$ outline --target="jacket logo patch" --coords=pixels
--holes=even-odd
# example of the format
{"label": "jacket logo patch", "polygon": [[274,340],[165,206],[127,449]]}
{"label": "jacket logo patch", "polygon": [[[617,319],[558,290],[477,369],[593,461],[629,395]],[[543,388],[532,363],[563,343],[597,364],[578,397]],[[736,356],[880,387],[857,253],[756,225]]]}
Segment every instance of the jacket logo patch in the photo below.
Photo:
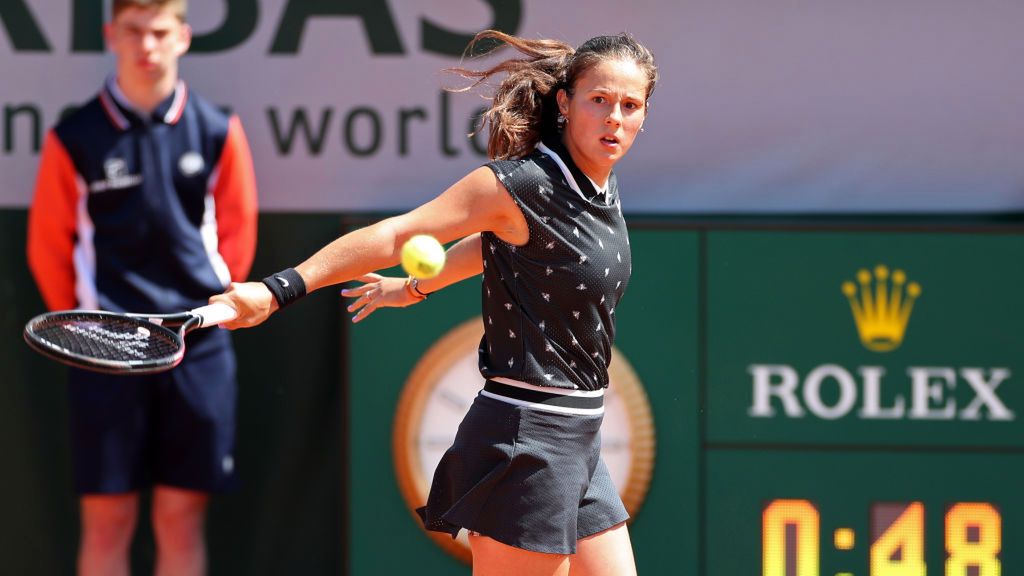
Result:
{"label": "jacket logo patch", "polygon": [[193,176],[201,172],[205,168],[205,163],[202,157],[198,152],[190,151],[181,156],[178,163],[178,167],[183,176],[189,177]]}
{"label": "jacket logo patch", "polygon": [[89,191],[95,193],[119,189],[127,188],[141,184],[142,180],[141,174],[129,174],[127,163],[124,159],[118,158],[110,158],[104,161],[104,169],[105,179],[94,181],[89,184]]}

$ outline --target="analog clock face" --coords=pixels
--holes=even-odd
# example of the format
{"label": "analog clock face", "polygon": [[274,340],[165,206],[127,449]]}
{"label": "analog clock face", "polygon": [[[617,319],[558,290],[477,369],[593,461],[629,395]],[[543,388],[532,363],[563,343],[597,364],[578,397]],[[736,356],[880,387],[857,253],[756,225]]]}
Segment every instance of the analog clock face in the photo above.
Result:
{"label": "analog clock face", "polygon": [[[408,508],[413,510],[425,503],[434,469],[453,441],[459,424],[484,383],[477,364],[477,350],[482,333],[482,324],[478,317],[457,327],[441,338],[424,354],[407,380],[396,414],[394,434],[394,457],[399,483]],[[605,397],[605,413],[602,429],[602,456],[630,514],[634,515],[644,499],[653,469],[654,453],[654,430],[646,394],[628,362],[616,348],[610,370],[610,385]],[[468,561],[470,557],[466,532],[462,531],[456,541],[444,534],[427,533],[441,546],[458,557]]]}

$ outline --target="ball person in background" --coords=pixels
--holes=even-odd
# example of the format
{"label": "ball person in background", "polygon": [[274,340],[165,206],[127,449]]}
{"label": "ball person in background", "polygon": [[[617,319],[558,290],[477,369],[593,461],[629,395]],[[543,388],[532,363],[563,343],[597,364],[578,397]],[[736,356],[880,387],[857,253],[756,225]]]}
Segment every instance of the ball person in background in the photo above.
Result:
{"label": "ball person in background", "polygon": [[[629,150],[644,123],[658,74],[651,52],[627,34],[592,38],[575,49],[560,41],[523,39],[485,30],[476,39],[497,39],[519,51],[523,58],[506,60],[484,71],[458,70],[479,83],[505,73],[487,114],[491,162],[467,175],[433,200],[407,213],[343,235],[301,264],[257,283],[233,284],[226,294],[213,297],[238,309],[241,316],[228,327],[254,326],[307,291],[359,278],[364,284],[344,293],[357,299],[349,306],[357,322],[381,307],[405,307],[448,285],[482,273],[483,338],[479,350],[479,366],[487,382],[461,424],[455,441],[438,466],[426,506],[419,511],[427,529],[457,534],[461,528],[469,531],[475,575],[626,575],[635,573],[626,513],[600,455],[599,432],[615,327],[615,310],[630,277],[630,248],[613,167]],[[429,234],[446,243],[455,240],[440,276],[427,280],[387,278],[369,272],[397,264],[402,243],[415,234]]]}
{"label": "ball person in background", "polygon": [[[83,308],[133,312],[171,313],[194,308],[249,273],[256,242],[256,188],[249,148],[238,118],[224,113],[189,90],[178,77],[178,59],[190,46],[191,30],[185,22],[186,0],[113,0],[111,21],[103,27],[108,46],[116,57],[116,68],[97,96],[50,131],[42,151],[35,194],[29,215],[28,260],[39,289],[49,309]],[[146,376],[107,376],[72,369],[69,380],[75,484],[80,497],[81,531],[78,566],[79,574],[127,575],[130,543],[136,526],[140,490],[153,488],[152,517],[157,549],[157,574],[191,575],[205,573],[206,555],[203,533],[208,494],[228,487],[234,477],[235,359],[228,331],[210,330],[190,334],[189,354],[181,366],[166,374]]]}

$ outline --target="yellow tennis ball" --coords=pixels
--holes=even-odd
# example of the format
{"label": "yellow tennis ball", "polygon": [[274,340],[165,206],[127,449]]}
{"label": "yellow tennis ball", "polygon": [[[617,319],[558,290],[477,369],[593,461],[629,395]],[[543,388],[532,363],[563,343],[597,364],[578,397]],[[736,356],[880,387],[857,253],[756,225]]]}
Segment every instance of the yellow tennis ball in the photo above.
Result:
{"label": "yellow tennis ball", "polygon": [[443,268],[445,263],[445,249],[433,236],[420,234],[413,236],[401,247],[401,265],[407,273],[419,279],[425,279],[437,276]]}

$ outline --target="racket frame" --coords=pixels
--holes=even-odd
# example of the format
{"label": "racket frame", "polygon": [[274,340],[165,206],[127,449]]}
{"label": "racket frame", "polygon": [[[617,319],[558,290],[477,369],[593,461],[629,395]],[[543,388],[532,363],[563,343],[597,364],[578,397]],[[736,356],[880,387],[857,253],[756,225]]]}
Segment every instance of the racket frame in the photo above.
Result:
{"label": "racket frame", "polygon": [[[235,317],[234,310],[222,304],[213,304],[182,313],[162,314],[121,313],[95,310],[69,310],[44,313],[33,318],[24,326],[23,337],[29,347],[46,357],[72,367],[113,375],[137,375],[157,373],[172,369],[182,361],[185,353],[184,335],[196,328],[211,326]],[[75,352],[37,334],[35,329],[62,316],[69,316],[75,314],[94,318],[101,323],[103,319],[132,320],[139,327],[162,334],[176,344],[176,350],[171,354],[150,359],[122,360],[103,359]],[[174,331],[169,327],[178,327]]]}

